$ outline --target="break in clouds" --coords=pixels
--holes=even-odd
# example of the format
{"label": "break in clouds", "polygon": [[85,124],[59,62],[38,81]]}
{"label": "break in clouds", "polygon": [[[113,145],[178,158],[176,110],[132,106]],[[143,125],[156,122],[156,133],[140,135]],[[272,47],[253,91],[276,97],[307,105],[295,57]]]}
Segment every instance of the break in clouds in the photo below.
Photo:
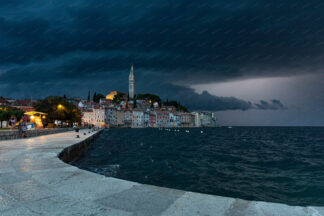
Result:
{"label": "break in clouds", "polygon": [[258,98],[251,102],[234,97],[221,97],[204,91],[199,95],[190,86],[197,84],[214,83],[260,77],[284,77],[307,73],[322,73],[317,69],[322,67],[324,42],[322,36],[324,31],[323,26],[324,19],[322,13],[324,6],[323,1],[311,0],[306,2],[302,0],[289,0],[282,2],[261,0],[231,1],[226,0],[209,1],[152,1],[106,1],[102,0],[90,1],[77,0],[65,1],[41,1],[5,0],[0,2],[0,67],[0,95],[11,97],[43,97],[47,95],[62,95],[86,97],[88,90],[105,93],[115,89],[127,92],[127,78],[130,66],[134,63],[137,82],[137,93],[157,93],[165,99],[177,100],[191,109],[208,110],[277,110],[286,108],[278,98],[268,101]]}

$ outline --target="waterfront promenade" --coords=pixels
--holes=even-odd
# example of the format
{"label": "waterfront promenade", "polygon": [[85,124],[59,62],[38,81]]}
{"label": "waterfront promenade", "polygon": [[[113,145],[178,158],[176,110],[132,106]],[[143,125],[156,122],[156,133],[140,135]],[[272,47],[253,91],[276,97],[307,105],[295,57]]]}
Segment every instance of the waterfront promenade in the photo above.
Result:
{"label": "waterfront promenade", "polygon": [[[290,215],[297,216],[324,216],[324,207],[297,207],[280,204],[261,202],[255,202],[217,196],[200,194],[140,184],[104,176],[79,169],[63,162],[57,157],[63,150],[70,146],[87,140],[97,133],[83,130],[79,132],[80,138],[76,138],[76,132],[68,132],[17,140],[0,141],[0,215],[26,215],[104,215],[121,216],[125,215],[148,216],[152,215],[173,216],[207,215],[232,216],[250,216],[257,215],[286,216]],[[69,158],[69,151],[65,151],[62,158]]]}

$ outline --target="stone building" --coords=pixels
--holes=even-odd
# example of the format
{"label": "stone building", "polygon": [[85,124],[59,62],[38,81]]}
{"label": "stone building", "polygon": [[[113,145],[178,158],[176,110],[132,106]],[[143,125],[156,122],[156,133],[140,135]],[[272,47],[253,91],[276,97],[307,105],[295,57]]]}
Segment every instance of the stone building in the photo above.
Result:
{"label": "stone building", "polygon": [[113,107],[109,107],[105,108],[105,122],[107,127],[116,127],[117,125],[117,109]]}

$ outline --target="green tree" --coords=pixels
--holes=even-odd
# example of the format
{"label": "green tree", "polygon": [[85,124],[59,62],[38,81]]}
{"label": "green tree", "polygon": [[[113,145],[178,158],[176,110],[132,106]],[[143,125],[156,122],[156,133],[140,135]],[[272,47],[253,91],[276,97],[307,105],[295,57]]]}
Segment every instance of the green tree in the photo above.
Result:
{"label": "green tree", "polygon": [[136,96],[138,100],[149,100],[151,101],[160,103],[162,101],[159,96],[152,94],[148,94],[148,93],[146,94],[139,94]]}
{"label": "green tree", "polygon": [[0,125],[2,129],[2,125],[3,121],[8,121],[10,117],[10,115],[8,111],[4,111],[0,110]]}
{"label": "green tree", "polygon": [[[0,128],[2,128],[2,122],[4,121],[3,118],[4,120],[3,113],[0,109]],[[0,98],[1,100],[1,96]]]}
{"label": "green tree", "polygon": [[133,102],[133,107],[136,108],[137,108],[137,99],[136,95],[134,95]]}
{"label": "green tree", "polygon": [[10,116],[14,115],[15,116],[16,116],[18,122],[21,118],[22,118],[25,112],[22,110],[18,109],[14,109],[10,111]]}
{"label": "green tree", "polygon": [[177,109],[175,110],[186,112],[188,112],[188,109],[184,106],[179,103],[181,102],[173,101],[168,101],[168,99],[166,102],[163,102],[164,107],[165,106],[173,106]]}
{"label": "green tree", "polygon": [[93,97],[93,101],[97,103],[99,103],[100,99],[105,98],[105,96],[104,95],[99,93],[97,94],[95,93]]}
{"label": "green tree", "polygon": [[99,100],[106,97],[104,95],[99,93],[98,95],[97,93],[97,102],[101,101]]}
{"label": "green tree", "polygon": [[122,101],[124,100],[124,94],[123,94],[119,92],[116,92],[118,93],[114,96],[113,101],[113,102],[118,104]]}
{"label": "green tree", "polygon": [[64,121],[68,123],[79,122],[81,122],[81,116],[79,111],[77,107],[62,97],[56,96],[50,96],[45,98],[45,99],[34,105],[34,107],[36,111],[43,112],[48,114],[47,119],[48,122],[54,122],[55,120],[59,120]]}
{"label": "green tree", "polygon": [[93,96],[93,102],[97,102],[97,96],[96,91]]}
{"label": "green tree", "polygon": [[9,107],[5,107],[0,110],[0,127],[2,127],[3,120],[4,121],[9,121],[11,116],[15,115],[18,121],[22,118],[23,114],[24,116],[24,111],[17,108]]}

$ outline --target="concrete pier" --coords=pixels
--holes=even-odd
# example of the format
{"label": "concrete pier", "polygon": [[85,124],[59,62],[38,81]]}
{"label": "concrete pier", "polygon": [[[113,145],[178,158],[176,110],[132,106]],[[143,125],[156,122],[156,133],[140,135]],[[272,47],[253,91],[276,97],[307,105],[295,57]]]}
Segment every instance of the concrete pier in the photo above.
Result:
{"label": "concrete pier", "polygon": [[147,216],[157,215],[166,216],[183,216],[198,215],[205,216],[209,215],[222,216],[289,216],[324,216],[324,207],[299,207],[273,203],[249,201],[238,199],[189,192],[141,184],[104,176],[76,168],[60,160],[58,156],[67,161],[72,160],[79,155],[78,151],[85,151],[92,138],[98,132],[90,132],[83,129],[80,133],[80,138],[76,138],[76,132],[68,132],[17,140],[0,141],[0,216],[13,215],[25,216],[34,215],[101,215],[122,216],[126,215]]}

